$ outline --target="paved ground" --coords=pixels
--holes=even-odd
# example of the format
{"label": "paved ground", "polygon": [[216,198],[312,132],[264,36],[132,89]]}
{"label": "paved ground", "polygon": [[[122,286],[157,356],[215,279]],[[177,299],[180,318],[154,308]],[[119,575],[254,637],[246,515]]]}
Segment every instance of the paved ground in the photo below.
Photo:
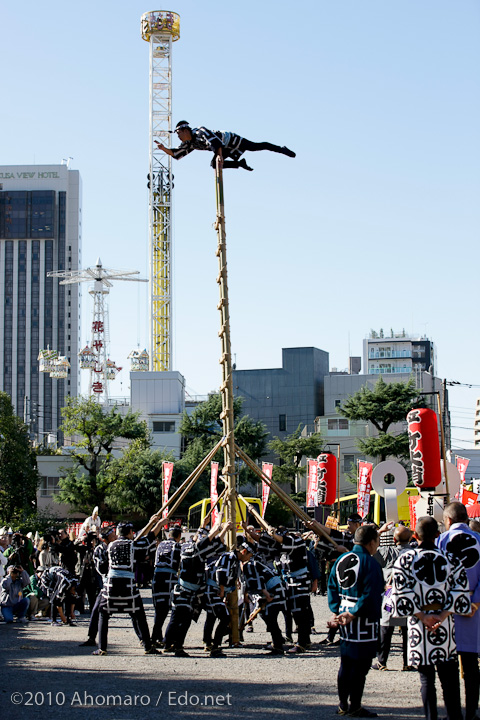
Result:
{"label": "paved ground", "polygon": [[[78,627],[52,627],[43,620],[25,626],[0,624],[1,672],[0,712],[4,718],[50,718],[127,720],[139,718],[219,718],[225,715],[232,719],[267,718],[271,715],[302,720],[321,720],[334,717],[337,705],[336,678],[339,662],[338,647],[326,648],[317,644],[325,635],[325,624],[329,613],[325,597],[314,597],[313,604],[319,635],[315,636],[311,651],[304,655],[293,657],[269,657],[264,647],[269,638],[260,619],[255,621],[254,633],[245,634],[246,646],[236,650],[226,649],[227,658],[212,659],[205,655],[201,642],[202,618],[199,625],[193,625],[185,644],[192,657],[186,659],[167,656],[144,656],[127,616],[115,616],[111,622],[108,656],[92,657],[90,648],[79,648],[78,644],[87,638],[88,618],[80,617]],[[388,672],[371,671],[367,679],[364,704],[386,718],[406,719],[421,718],[418,674],[399,672],[402,666],[400,636],[395,634]],[[153,613],[147,590],[143,591],[150,627]]]}

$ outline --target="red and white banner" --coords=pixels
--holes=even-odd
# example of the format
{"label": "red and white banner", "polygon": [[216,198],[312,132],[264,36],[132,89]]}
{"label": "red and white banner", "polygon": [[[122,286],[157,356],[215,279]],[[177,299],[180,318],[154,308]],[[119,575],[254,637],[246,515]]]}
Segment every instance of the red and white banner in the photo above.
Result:
{"label": "red and white banner", "polygon": [[465,476],[467,468],[469,463],[469,459],[458,456],[456,456],[456,466],[458,471],[460,475],[461,481],[463,483],[465,483]]}
{"label": "red and white banner", "polygon": [[357,512],[363,519],[367,516],[369,511],[372,483],[373,464],[365,461],[359,461],[358,466],[357,502]]}
{"label": "red and white banner", "polygon": [[[264,517],[266,507],[268,502],[270,491],[270,486],[266,482],[262,480],[262,517]],[[262,462],[262,471],[271,481],[273,472],[273,464],[271,463]]]}
{"label": "red and white banner", "polygon": [[[211,462],[211,471],[210,492],[210,496],[211,508],[215,504],[218,499],[218,491],[217,486],[219,463],[217,462]],[[215,524],[218,519],[219,515],[219,510],[218,506],[213,509],[211,516],[211,527]]]}
{"label": "red and white banner", "polygon": [[318,480],[318,464],[317,460],[308,460],[308,477],[307,492],[306,503],[307,507],[317,507]]}
{"label": "red and white banner", "polygon": [[[168,498],[169,490],[172,478],[174,464],[170,462],[162,462],[163,478],[163,504],[166,504],[168,502]],[[165,508],[162,514],[162,518],[166,518],[168,514],[168,507]]]}
{"label": "red and white banner", "polygon": [[475,493],[467,490],[462,485],[460,489],[460,494],[459,501],[467,507],[476,504],[478,501],[479,496]]}
{"label": "red and white banner", "polygon": [[317,458],[318,467],[317,480],[317,498],[316,505],[333,505],[336,497],[337,475],[337,458],[333,453],[327,452],[322,452]]}
{"label": "red and white banner", "polygon": [[410,530],[414,531],[416,526],[417,516],[416,507],[416,503],[421,499],[421,495],[412,495],[408,497],[409,504],[410,526]]}

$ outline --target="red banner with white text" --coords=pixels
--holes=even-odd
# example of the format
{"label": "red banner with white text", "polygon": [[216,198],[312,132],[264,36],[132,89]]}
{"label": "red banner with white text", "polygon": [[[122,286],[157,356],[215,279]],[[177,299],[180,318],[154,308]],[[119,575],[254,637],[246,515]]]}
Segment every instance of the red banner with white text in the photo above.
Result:
{"label": "red banner with white text", "polygon": [[460,491],[460,495],[459,499],[461,503],[465,505],[466,507],[472,505],[476,504],[478,501],[478,494],[467,490],[461,485]]}
{"label": "red banner with white text", "polygon": [[[173,463],[169,462],[163,462],[162,466],[163,476],[163,504],[166,504],[168,502],[168,498],[169,490],[172,478],[173,470]],[[168,514],[168,507],[165,508],[162,514],[162,518],[166,518]]]}
{"label": "red banner with white text", "polygon": [[[268,502],[270,491],[270,486],[266,482],[262,480],[262,517],[264,517],[266,507]],[[273,464],[271,463],[262,462],[262,471],[271,481],[273,472]]]}
{"label": "red banner with white text", "polygon": [[372,483],[373,464],[365,461],[359,461],[358,466],[357,502],[357,512],[363,519],[367,516],[369,511]]}
{"label": "red banner with white text", "polygon": [[308,477],[307,492],[306,503],[307,507],[317,507],[318,478],[318,464],[317,460],[308,460]]}
{"label": "red banner with white text", "polygon": [[469,463],[469,459],[458,456],[456,456],[456,466],[458,471],[460,475],[461,481],[463,483],[465,483],[465,476],[467,468]]}

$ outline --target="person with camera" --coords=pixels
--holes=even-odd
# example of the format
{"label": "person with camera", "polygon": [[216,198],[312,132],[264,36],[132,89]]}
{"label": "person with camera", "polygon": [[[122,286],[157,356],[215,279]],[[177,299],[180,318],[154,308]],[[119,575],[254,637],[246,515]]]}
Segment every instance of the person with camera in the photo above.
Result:
{"label": "person with camera", "polygon": [[60,566],[66,570],[67,570],[70,575],[75,576],[75,571],[78,559],[75,546],[65,529],[60,529],[58,535],[59,540],[51,548],[60,555]]}
{"label": "person with camera", "polygon": [[28,623],[26,616],[30,602],[28,597],[24,597],[24,588],[30,583],[30,578],[27,572],[19,565],[10,565],[8,568],[8,575],[2,580],[1,585],[0,599],[1,611],[4,619],[7,624],[13,623],[14,616],[18,616],[18,621],[22,623]]}
{"label": "person with camera", "polygon": [[5,557],[7,557],[7,564],[20,566],[25,569],[29,576],[34,573],[34,566],[32,560],[34,553],[34,547],[31,540],[20,532],[15,532],[12,536],[11,545],[5,551]]}

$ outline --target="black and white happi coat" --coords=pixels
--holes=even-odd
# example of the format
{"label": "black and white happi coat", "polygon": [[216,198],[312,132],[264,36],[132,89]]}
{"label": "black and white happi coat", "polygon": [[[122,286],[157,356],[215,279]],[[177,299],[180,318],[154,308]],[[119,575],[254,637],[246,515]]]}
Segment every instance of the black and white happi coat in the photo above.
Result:
{"label": "black and white happi coat", "polygon": [[282,575],[285,581],[288,606],[291,612],[295,612],[299,610],[303,610],[309,606],[310,600],[310,596],[311,578],[308,566],[307,550],[305,542],[301,537],[287,533],[283,537],[280,560]]}
{"label": "black and white happi coat", "polygon": [[255,557],[261,560],[264,564],[268,565],[271,569],[274,569],[274,562],[281,559],[280,558],[283,546],[268,534],[268,533],[263,532],[260,536],[256,545]]}
{"label": "black and white happi coat", "polygon": [[181,552],[179,576],[172,594],[172,606],[177,607],[185,607],[198,613],[200,598],[204,595],[206,584],[206,575],[205,566],[206,562],[218,553],[223,544],[216,538],[210,541],[207,535],[195,541],[184,543],[181,547]]}
{"label": "black and white happi coat", "polygon": [[64,568],[60,566],[52,566],[42,574],[40,581],[40,587],[53,606],[59,607],[63,602],[69,589],[76,580],[76,578]]}
{"label": "black and white happi coat", "polygon": [[95,568],[97,572],[101,577],[104,584],[108,573],[109,566],[108,549],[106,544],[102,541],[95,547],[93,555],[93,561]]}
{"label": "black and white happi coat", "polygon": [[286,607],[286,590],[283,580],[277,572],[268,566],[259,558],[254,555],[243,567],[243,573],[245,580],[246,590],[258,607],[260,600],[265,598],[263,591],[265,588],[272,597],[272,601],[267,603],[261,613],[267,617],[269,613],[285,611]]}
{"label": "black and white happi coat", "polygon": [[102,592],[102,604],[109,614],[120,613],[134,613],[144,607],[135,579],[135,565],[145,557],[155,540],[155,533],[151,532],[138,539],[119,538],[109,544],[107,551],[109,564],[109,569]]}
{"label": "black and white happi coat", "polygon": [[192,128],[192,140],[183,142],[178,148],[172,148],[172,157],[175,159],[181,159],[194,150],[209,151],[216,152],[218,148],[223,148],[223,156],[236,160],[240,159],[243,152],[240,148],[242,137],[234,133],[217,131],[212,131],[202,126],[198,128]]}
{"label": "black and white happi coat", "polygon": [[181,544],[177,542],[174,539],[170,538],[159,543],[156,550],[154,575],[152,583],[152,596],[154,604],[166,602],[170,602],[170,597],[177,580],[178,573],[180,565],[181,551]]}
{"label": "black and white happi coat", "polygon": [[423,543],[420,547],[406,551],[399,556],[393,567],[392,578],[392,592],[390,597],[393,617],[408,617],[408,664],[415,667],[449,661],[456,655],[455,634],[453,616],[449,615],[435,632],[430,631],[414,614],[421,612],[432,614],[438,613],[443,610],[462,615],[469,614],[471,607],[467,574],[461,562],[450,553],[444,553],[432,544]]}
{"label": "black and white happi coat", "polygon": [[220,586],[224,586],[224,595],[233,592],[236,588],[236,583],[239,576],[239,563],[236,552],[223,552],[213,563],[206,564],[206,582],[205,605],[207,611],[213,611],[214,605],[219,604],[224,604],[224,599],[220,598]]}

